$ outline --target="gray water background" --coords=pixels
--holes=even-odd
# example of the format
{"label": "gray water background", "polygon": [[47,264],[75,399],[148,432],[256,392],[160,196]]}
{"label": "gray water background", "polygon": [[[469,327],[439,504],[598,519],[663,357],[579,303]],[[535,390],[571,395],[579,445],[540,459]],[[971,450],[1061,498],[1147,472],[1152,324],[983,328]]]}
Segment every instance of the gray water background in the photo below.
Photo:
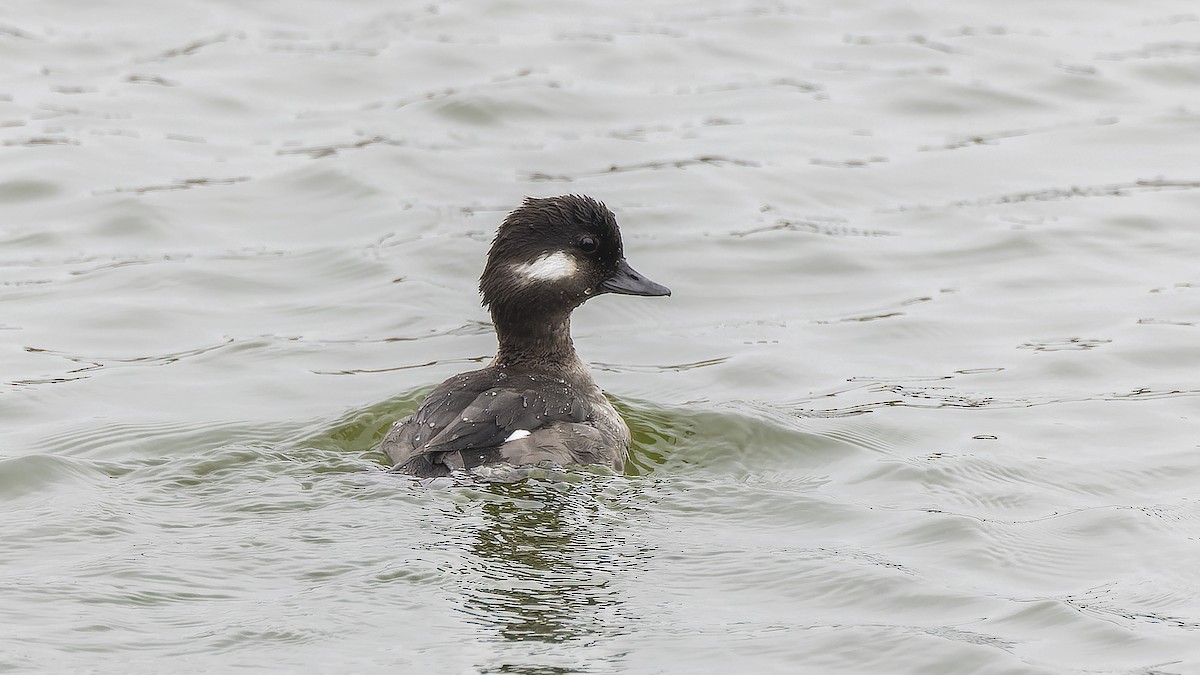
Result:
{"label": "gray water background", "polygon": [[[0,672],[1200,673],[1200,159],[1200,12],[1193,1],[873,2],[191,1],[166,3],[4,0],[0,18]],[[576,345],[633,426],[634,462],[626,477],[575,471],[508,484],[419,485],[386,473],[376,441],[438,381],[489,359],[495,342],[475,284],[494,227],[524,195],[595,195],[618,213],[632,265],[676,291],[671,299],[599,297],[575,314]]]}

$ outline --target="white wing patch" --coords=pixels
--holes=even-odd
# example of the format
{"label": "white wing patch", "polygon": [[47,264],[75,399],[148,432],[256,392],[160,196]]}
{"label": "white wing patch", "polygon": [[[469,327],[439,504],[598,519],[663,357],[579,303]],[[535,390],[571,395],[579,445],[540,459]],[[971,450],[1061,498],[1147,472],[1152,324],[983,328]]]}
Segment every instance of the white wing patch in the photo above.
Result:
{"label": "white wing patch", "polygon": [[553,281],[568,278],[574,275],[578,268],[573,256],[567,253],[561,251],[545,255],[530,263],[514,265],[513,269],[518,275],[529,281]]}
{"label": "white wing patch", "polygon": [[522,439],[530,436],[531,432],[527,430],[516,430],[506,438],[505,442],[513,441]]}

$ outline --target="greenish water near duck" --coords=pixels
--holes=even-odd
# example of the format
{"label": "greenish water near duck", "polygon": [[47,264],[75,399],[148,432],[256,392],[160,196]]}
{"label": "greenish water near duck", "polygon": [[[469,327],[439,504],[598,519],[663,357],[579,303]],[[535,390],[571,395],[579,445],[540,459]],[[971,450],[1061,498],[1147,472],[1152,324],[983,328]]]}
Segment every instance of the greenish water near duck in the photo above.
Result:
{"label": "greenish water near duck", "polygon": [[[0,22],[0,619],[0,669],[7,672],[862,673],[1188,673],[1200,670],[1200,439],[1200,317],[1198,17],[1189,3],[778,3],[262,3],[236,8],[204,0],[148,13],[140,3],[10,2]],[[671,299],[595,298],[574,315],[575,346],[631,426],[635,444],[624,476],[594,469],[538,470],[519,482],[413,481],[388,473],[377,441],[444,378],[487,362],[496,345],[475,287],[494,227],[525,195],[597,196],[618,214],[630,264],[675,291]]]}

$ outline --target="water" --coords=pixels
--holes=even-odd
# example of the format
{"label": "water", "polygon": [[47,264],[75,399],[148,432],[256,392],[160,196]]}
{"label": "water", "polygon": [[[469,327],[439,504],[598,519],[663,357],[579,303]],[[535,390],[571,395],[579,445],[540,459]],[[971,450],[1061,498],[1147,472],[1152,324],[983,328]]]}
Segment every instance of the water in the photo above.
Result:
{"label": "water", "polygon": [[[145,4],[8,1],[0,12],[0,576],[0,670],[16,672],[443,672],[1200,673],[1199,377],[1200,17],[1188,2],[741,3],[305,2]],[[495,343],[474,287],[495,224],[524,196],[573,192],[605,199],[623,222],[631,264],[676,292],[672,299],[598,298],[575,315],[576,345],[632,424],[636,442],[628,475],[548,471],[515,484],[415,484],[384,472],[377,439],[440,380],[489,359]]]}

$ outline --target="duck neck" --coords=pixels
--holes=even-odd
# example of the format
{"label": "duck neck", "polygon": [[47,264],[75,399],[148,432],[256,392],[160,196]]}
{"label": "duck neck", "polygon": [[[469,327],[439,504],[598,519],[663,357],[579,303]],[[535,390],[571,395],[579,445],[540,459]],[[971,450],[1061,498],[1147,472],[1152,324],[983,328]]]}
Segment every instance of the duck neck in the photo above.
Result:
{"label": "duck neck", "polygon": [[501,366],[517,363],[528,364],[559,364],[570,363],[578,360],[570,334],[570,311],[529,321],[527,316],[520,320],[510,312],[493,310],[492,316],[498,338],[499,346],[495,363]]}

